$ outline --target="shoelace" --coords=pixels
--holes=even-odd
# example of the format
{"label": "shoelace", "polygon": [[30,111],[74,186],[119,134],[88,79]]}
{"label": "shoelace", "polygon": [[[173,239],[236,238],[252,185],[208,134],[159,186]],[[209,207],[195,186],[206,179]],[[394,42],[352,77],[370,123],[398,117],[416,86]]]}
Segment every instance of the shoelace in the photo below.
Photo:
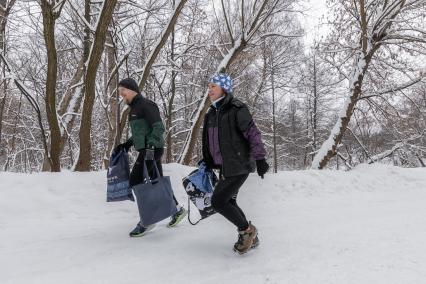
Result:
{"label": "shoelace", "polygon": [[243,244],[243,235],[241,234],[239,234],[237,243],[239,244]]}

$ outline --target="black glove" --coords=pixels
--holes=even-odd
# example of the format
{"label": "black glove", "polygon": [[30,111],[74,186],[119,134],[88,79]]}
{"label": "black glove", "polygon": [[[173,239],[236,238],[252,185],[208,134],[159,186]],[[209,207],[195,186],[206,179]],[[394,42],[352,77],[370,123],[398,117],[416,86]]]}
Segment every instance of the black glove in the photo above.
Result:
{"label": "black glove", "polygon": [[133,144],[130,140],[129,140],[124,143],[120,144],[115,147],[114,152],[118,151],[123,150],[127,152],[128,152],[130,148]]}
{"label": "black glove", "polygon": [[155,150],[154,146],[148,145],[148,146],[145,150],[145,160],[154,160],[154,148]]}
{"label": "black glove", "polygon": [[197,166],[200,167],[201,164],[204,164],[205,168],[205,170],[210,171],[211,171],[211,167],[209,167],[205,161],[203,160],[205,159],[201,159],[201,160],[197,162]]}
{"label": "black glove", "polygon": [[268,171],[269,167],[269,164],[265,161],[267,160],[263,159],[261,160],[256,160],[256,164],[257,170],[258,175],[263,179],[264,178],[264,174]]}

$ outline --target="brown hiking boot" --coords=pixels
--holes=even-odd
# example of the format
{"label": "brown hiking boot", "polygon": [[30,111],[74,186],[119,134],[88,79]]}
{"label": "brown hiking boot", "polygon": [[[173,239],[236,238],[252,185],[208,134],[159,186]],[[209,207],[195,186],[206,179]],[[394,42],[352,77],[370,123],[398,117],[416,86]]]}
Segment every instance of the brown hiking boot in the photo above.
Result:
{"label": "brown hiking boot", "polygon": [[247,252],[250,249],[258,246],[259,245],[259,241],[257,237],[257,231],[256,227],[249,222],[249,228],[244,231],[238,231],[239,235],[238,240],[235,244],[234,247],[234,251],[238,252],[239,254],[243,254]]}
{"label": "brown hiking boot", "polygon": [[[260,243],[258,236],[258,234],[254,239],[251,247],[250,248],[250,249],[254,249],[258,247]],[[239,234],[238,236],[238,240],[234,245],[234,251],[237,251],[236,247],[237,245],[242,243],[242,235]]]}
{"label": "brown hiking boot", "polygon": [[251,249],[253,249],[259,246],[260,242],[258,236],[258,234],[253,241],[253,243],[251,247]]}

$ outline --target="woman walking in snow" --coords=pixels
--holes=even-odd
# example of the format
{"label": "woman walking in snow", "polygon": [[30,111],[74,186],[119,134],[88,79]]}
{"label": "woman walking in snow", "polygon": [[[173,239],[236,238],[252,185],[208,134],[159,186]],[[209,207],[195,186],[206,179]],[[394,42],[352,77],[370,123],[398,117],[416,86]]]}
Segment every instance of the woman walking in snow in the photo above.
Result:
{"label": "woman walking in snow", "polygon": [[217,73],[208,83],[208,94],[212,105],[205,115],[202,140],[203,159],[208,168],[219,169],[220,173],[220,178],[216,186],[211,200],[213,208],[236,226],[238,230],[238,240],[234,246],[234,251],[242,254],[255,247],[259,244],[256,227],[251,222],[247,221],[245,214],[236,202],[239,190],[248,177],[249,173],[254,171],[257,166],[258,175],[262,177],[268,171],[269,166],[265,160],[266,152],[261,139],[261,134],[256,126],[246,105],[232,95],[233,82],[230,76],[225,73]]}

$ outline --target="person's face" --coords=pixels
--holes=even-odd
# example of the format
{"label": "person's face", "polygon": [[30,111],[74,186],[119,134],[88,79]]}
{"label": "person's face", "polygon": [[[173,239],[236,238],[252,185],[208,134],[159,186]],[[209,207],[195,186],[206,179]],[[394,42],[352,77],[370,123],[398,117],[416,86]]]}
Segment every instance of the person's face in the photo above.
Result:
{"label": "person's face", "polygon": [[120,86],[118,89],[119,94],[123,99],[125,103],[129,105],[133,99],[137,94],[137,93],[133,91],[126,88]]}
{"label": "person's face", "polygon": [[225,94],[220,86],[217,85],[212,83],[209,83],[208,86],[208,95],[211,102],[213,102],[220,98],[221,97],[225,95]]}

